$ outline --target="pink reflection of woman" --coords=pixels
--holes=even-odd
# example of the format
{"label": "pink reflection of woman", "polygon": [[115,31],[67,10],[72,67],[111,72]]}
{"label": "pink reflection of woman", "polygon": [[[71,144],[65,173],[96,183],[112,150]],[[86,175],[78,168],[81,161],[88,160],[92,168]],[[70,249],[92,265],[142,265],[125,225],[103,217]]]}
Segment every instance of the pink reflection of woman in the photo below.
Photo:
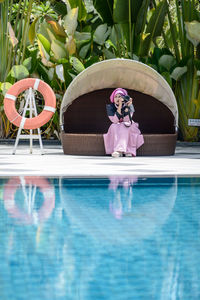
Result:
{"label": "pink reflection of woman", "polygon": [[112,123],[108,131],[104,136],[104,142],[106,154],[112,154],[112,157],[120,157],[124,155],[128,157],[136,156],[136,151],[144,142],[143,136],[140,131],[138,127],[138,123],[135,123],[132,118],[134,112],[134,108],[132,102],[132,97],[125,103],[123,97],[128,95],[127,90],[120,88],[116,88],[112,93],[110,97],[111,104],[107,104],[107,112],[108,116]]}

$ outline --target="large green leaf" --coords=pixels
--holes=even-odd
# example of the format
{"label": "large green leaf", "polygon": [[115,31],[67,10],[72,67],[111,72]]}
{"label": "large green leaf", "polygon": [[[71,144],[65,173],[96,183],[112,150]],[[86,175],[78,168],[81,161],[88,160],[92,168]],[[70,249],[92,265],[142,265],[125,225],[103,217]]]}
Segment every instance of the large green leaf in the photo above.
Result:
{"label": "large green leaf", "polygon": [[49,40],[50,43],[52,41],[49,35],[48,31],[51,32],[51,33],[54,37],[53,39],[55,39],[55,36],[53,33],[53,30],[50,24],[48,24],[45,20],[44,22],[40,24],[39,32],[38,33],[42,34],[45,38]]}
{"label": "large green leaf", "polygon": [[37,69],[41,77],[41,79],[43,79],[46,83],[51,84],[51,81],[49,80],[48,69],[46,69],[44,65],[40,63],[38,63],[38,65]]}
{"label": "large green leaf", "polygon": [[28,36],[29,36],[29,40],[32,45],[34,45],[34,42],[36,34],[36,24],[38,20],[38,16],[32,23],[30,26]]}
{"label": "large green leaf", "polygon": [[57,21],[50,17],[46,15],[45,18],[46,22],[51,25],[52,28],[56,35],[60,36],[61,37],[66,37],[66,34],[64,29],[63,26],[60,25]]}
{"label": "large green leaf", "polygon": [[76,51],[76,44],[74,39],[73,36],[70,36],[67,41],[66,46],[67,52],[68,50],[69,55],[73,55]]}
{"label": "large green leaf", "polygon": [[78,8],[78,20],[81,21],[85,21],[87,16],[87,13],[85,5],[83,0],[68,0],[69,3],[71,7],[71,9],[76,8]]}
{"label": "large green leaf", "polygon": [[147,26],[146,33],[150,33],[150,36],[153,38],[160,36],[162,31],[165,18],[167,11],[167,5],[168,5],[166,0],[162,0],[164,1],[161,1],[154,11],[151,17]]}
{"label": "large green leaf", "polygon": [[[123,46],[124,46],[124,42],[126,42],[126,44],[128,51],[130,51],[130,47],[132,43],[132,37],[131,30],[129,24],[130,23],[121,23],[123,24],[119,24],[121,28],[122,34],[123,34],[122,39]],[[134,27],[134,24],[133,25]]]}
{"label": "large green leaf", "polygon": [[1,85],[0,89],[2,92],[4,96],[5,96],[5,95],[7,91],[12,85],[12,84],[8,82],[3,82],[5,83],[1,83]]}
{"label": "large green leaf", "polygon": [[149,50],[152,42],[155,37],[160,36],[163,28],[165,18],[167,11],[167,5],[168,5],[166,0],[162,0],[164,1],[161,1],[153,12],[148,24],[146,30],[145,34],[148,34],[144,40],[143,44],[141,48],[141,55],[144,56],[148,55]]}
{"label": "large green leaf", "polygon": [[29,76],[29,73],[26,67],[22,65],[16,65],[12,67],[11,72],[11,76],[17,79],[18,80],[24,79],[25,78]]}
{"label": "large green leaf", "polygon": [[191,0],[187,1],[189,0],[181,0],[182,4],[181,2],[182,10],[182,14],[183,20],[187,22],[192,21],[191,19],[192,15],[191,6]]}
{"label": "large green leaf", "polygon": [[53,9],[57,14],[58,16],[62,16],[62,17],[66,15],[67,13],[67,8],[65,3],[63,2],[54,1],[52,5],[51,3],[51,5]]}
{"label": "large green leaf", "polygon": [[51,49],[54,54],[55,59],[57,59],[66,58],[68,55],[68,53],[66,49],[64,44],[61,42],[57,40],[53,40],[51,44]]}
{"label": "large green leaf", "polygon": [[70,63],[71,63],[75,71],[78,73],[82,72],[85,68],[84,66],[79,59],[75,57],[71,57],[70,59]]}
{"label": "large green leaf", "polygon": [[110,29],[109,31],[107,24],[103,24],[98,26],[94,33],[93,39],[97,44],[102,45],[104,44],[110,33]]}
{"label": "large green leaf", "polygon": [[85,59],[87,55],[87,54],[91,47],[91,43],[88,43],[84,45],[80,48],[79,55],[82,59]]}
{"label": "large green leaf", "polygon": [[77,20],[78,14],[78,8],[74,8],[70,10],[68,14],[64,17],[64,27],[67,32],[68,35],[73,35],[76,29],[78,24]]}
{"label": "large green leaf", "polygon": [[[113,11],[113,18],[115,23],[128,23],[129,21],[129,9],[131,13],[131,7],[129,7],[129,2],[128,0],[121,1],[119,0],[114,0]],[[133,0],[129,1],[132,2],[133,2]]]}
{"label": "large green leaf", "polygon": [[113,8],[114,0],[94,0],[94,2],[93,3],[95,8],[101,17],[104,23],[108,23],[106,24],[111,25],[113,24]]}
{"label": "large green leaf", "polygon": [[135,23],[137,19],[137,16],[142,5],[143,1],[144,0],[136,0],[138,1],[132,0],[114,0],[113,11],[113,18],[116,23],[127,23],[130,21],[129,18],[129,13],[130,15],[131,23]]}
{"label": "large green leaf", "polygon": [[53,43],[51,42],[57,38],[57,36],[54,36],[56,35],[52,32],[51,28],[48,28],[47,26],[46,30],[48,38],[48,41],[49,39],[50,43]]}
{"label": "large green leaf", "polygon": [[[136,0],[138,1],[133,0],[129,2],[131,2],[131,10],[132,22],[135,23],[136,23],[139,12],[143,4],[144,0]],[[146,22],[146,19],[145,20]]]}
{"label": "large green leaf", "polygon": [[80,32],[76,31],[74,35],[74,36],[76,40],[77,41],[81,42],[82,41],[89,41],[91,38],[91,33],[89,32]]}
{"label": "large green leaf", "polygon": [[40,41],[39,38],[37,41],[39,50],[41,57],[46,59],[47,60],[51,59],[50,58],[50,56],[45,49],[43,45]]}
{"label": "large green leaf", "polygon": [[49,41],[41,34],[39,34],[41,33],[37,34],[37,36],[39,40],[42,44],[46,52],[49,54],[51,49],[51,45]]}
{"label": "large green leaf", "polygon": [[91,40],[91,33],[89,32],[80,32],[76,31],[74,35],[74,39],[75,37],[77,47],[79,48],[87,43]]}
{"label": "large green leaf", "polygon": [[138,35],[143,32],[145,27],[147,14],[150,0],[143,0],[142,4],[136,16],[133,17],[136,18],[135,33],[137,35]]}
{"label": "large green leaf", "polygon": [[29,72],[31,71],[32,67],[32,57],[29,57],[23,61],[23,66],[25,66]]}
{"label": "large green leaf", "polygon": [[122,35],[121,24],[116,24],[112,26],[111,29],[111,33],[109,38],[116,47],[117,45],[119,40],[120,41],[122,39]]}

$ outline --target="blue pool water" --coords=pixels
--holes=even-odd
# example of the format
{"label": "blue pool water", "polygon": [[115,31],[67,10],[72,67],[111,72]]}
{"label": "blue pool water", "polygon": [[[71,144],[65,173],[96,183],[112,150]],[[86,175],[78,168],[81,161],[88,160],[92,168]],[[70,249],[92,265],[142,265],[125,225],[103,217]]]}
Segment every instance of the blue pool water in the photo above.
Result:
{"label": "blue pool water", "polygon": [[138,300],[181,300],[200,299],[200,178],[157,178],[113,177],[101,179],[76,179],[31,177],[0,178],[0,300],[88,300],[93,299]]}

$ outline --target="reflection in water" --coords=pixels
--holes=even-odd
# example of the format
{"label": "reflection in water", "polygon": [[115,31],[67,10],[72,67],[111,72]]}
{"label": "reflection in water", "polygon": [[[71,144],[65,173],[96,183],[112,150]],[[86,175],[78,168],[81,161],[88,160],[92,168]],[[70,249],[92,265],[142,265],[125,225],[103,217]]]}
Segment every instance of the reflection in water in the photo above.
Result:
{"label": "reflection in water", "polygon": [[133,191],[132,191],[134,183],[136,183],[138,179],[136,176],[131,177],[131,176],[127,177],[127,176],[122,177],[116,176],[113,176],[109,177],[110,181],[109,188],[113,190],[114,191],[114,195],[112,199],[111,198],[110,203],[109,205],[111,213],[113,214],[116,219],[121,219],[123,214],[125,214],[131,212],[132,208],[133,196]]}
{"label": "reflection in water", "polygon": [[[127,187],[119,186],[120,180],[116,183],[116,178],[111,178],[107,184],[94,186],[85,185],[85,188],[78,189],[76,185],[67,186],[62,192],[62,197],[65,199],[64,204],[64,209],[70,222],[79,228],[80,232],[99,242],[103,244],[124,245],[130,245],[134,241],[150,237],[156,229],[165,223],[173,208],[175,202],[177,191],[176,183],[173,181],[169,184],[160,186],[160,189],[157,189],[157,185],[142,184],[133,184],[130,182],[136,180],[136,177],[130,179]],[[111,211],[116,208],[117,212],[113,212],[117,218],[111,218]],[[122,223],[117,220],[122,217],[122,212],[124,208]],[[126,211],[131,205],[131,210],[127,213]],[[130,194],[128,199],[126,196],[128,192]],[[123,235],[118,233],[123,231]],[[124,179],[127,183],[127,178]],[[130,198],[131,193],[133,198]],[[116,187],[118,183],[118,189]]]}
{"label": "reflection in water", "polygon": [[[55,206],[55,197],[54,188],[49,182],[46,178],[40,177],[13,177],[5,184],[4,189],[3,196],[4,204],[5,208],[11,217],[15,218],[19,223],[24,224],[38,224],[43,222],[48,219],[52,212]],[[40,208],[37,210],[37,198],[43,196],[43,202]],[[20,203],[16,203],[18,198]]]}
{"label": "reflection in water", "polygon": [[[162,259],[155,236],[159,234],[172,211],[174,206],[177,194],[177,189],[176,180],[167,181],[157,189],[157,184],[145,180],[137,182],[137,178],[133,177],[129,178],[121,178],[111,177],[108,182],[100,183],[93,187],[91,182],[86,183],[84,188],[78,189],[76,185],[70,185],[66,180],[62,191],[62,195],[65,211],[68,219],[75,231],[84,236],[87,242],[85,248],[81,249],[81,254],[75,268],[76,272],[73,283],[78,289],[82,299],[110,299],[110,294],[116,299],[128,299],[133,296],[136,299],[148,299],[151,295],[152,283],[159,277],[159,284],[162,285],[163,278],[161,266],[165,263],[166,255]],[[82,259],[84,249],[89,252],[89,260]],[[153,294],[154,299],[161,286],[155,286],[155,290]],[[97,294],[93,293],[94,287],[98,290]],[[98,280],[100,273],[102,278]],[[156,273],[152,273],[153,268]],[[78,282],[75,280],[79,278]]]}
{"label": "reflection in water", "polygon": [[200,191],[200,180],[190,179],[162,178],[111,177],[107,179],[46,179],[39,177],[33,179],[25,177],[6,181],[3,185],[2,199],[0,207],[0,236],[1,240],[0,255],[1,266],[0,271],[0,299],[7,300],[27,299],[27,294],[30,300],[63,300],[70,299],[75,300],[106,299],[110,300],[143,299],[179,300],[200,299],[200,291],[199,282],[200,278],[199,249],[200,245],[199,236],[200,205],[197,196]]}

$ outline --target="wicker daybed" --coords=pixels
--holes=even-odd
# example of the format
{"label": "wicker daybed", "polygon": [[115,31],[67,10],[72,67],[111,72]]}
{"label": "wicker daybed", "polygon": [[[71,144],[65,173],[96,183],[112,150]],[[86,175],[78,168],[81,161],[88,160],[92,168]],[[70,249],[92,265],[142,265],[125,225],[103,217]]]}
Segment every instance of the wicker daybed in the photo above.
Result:
{"label": "wicker daybed", "polygon": [[135,110],[133,117],[134,121],[139,123],[139,127],[144,137],[144,144],[137,151],[137,155],[174,155],[177,136],[178,111],[175,97],[170,87],[164,78],[153,69],[146,65],[136,61],[125,59],[110,59],[94,64],[79,74],[70,84],[63,98],[60,112],[61,138],[64,154],[75,155],[105,155],[103,136],[107,131],[111,123],[106,113],[106,104],[109,103],[109,97],[114,88],[119,87],[125,88],[133,99]]}

